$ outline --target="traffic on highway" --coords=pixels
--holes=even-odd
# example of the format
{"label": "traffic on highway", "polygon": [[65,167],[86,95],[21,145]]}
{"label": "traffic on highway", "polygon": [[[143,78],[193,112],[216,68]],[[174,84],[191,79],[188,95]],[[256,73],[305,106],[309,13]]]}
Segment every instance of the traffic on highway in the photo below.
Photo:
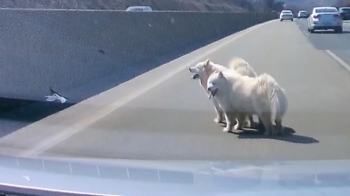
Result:
{"label": "traffic on highway", "polygon": [[[310,33],[314,33],[317,30],[332,30],[336,33],[342,33],[343,31],[343,21],[348,20],[347,17],[347,9],[343,7],[338,9],[335,7],[314,7],[309,15],[305,10],[303,10],[299,11],[297,15],[298,20],[299,19],[306,19],[308,25],[307,29]],[[289,10],[282,10],[279,17],[280,21],[288,20],[293,21],[294,17],[293,11]]]}
{"label": "traffic on highway", "polygon": [[[349,20],[350,14],[349,16],[350,11],[350,7],[342,7],[338,8],[334,7],[326,7],[314,7],[310,13],[304,10],[301,10],[298,12],[296,17],[299,19],[307,19],[307,29],[310,33],[314,33],[316,31],[323,30],[332,30],[336,33],[343,33],[343,22]],[[279,19],[281,22],[287,20],[293,21],[295,17],[294,13],[290,10],[282,10],[279,15]]]}

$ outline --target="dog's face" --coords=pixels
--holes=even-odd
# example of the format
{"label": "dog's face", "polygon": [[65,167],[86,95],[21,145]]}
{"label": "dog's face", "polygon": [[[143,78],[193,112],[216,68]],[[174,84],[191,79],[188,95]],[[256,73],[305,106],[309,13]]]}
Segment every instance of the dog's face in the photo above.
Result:
{"label": "dog's face", "polygon": [[212,74],[211,74],[209,78],[208,79],[207,86],[207,90],[209,94],[208,98],[211,99],[213,97],[217,96],[220,91],[222,88],[224,84],[225,80],[225,78],[222,72],[216,72]]}
{"label": "dog's face", "polygon": [[207,82],[207,80],[210,74],[208,74],[209,67],[210,63],[210,60],[208,59],[205,61],[197,63],[195,66],[189,68],[189,72],[193,74],[191,78],[191,79],[195,80],[199,78],[202,86],[206,86]]}

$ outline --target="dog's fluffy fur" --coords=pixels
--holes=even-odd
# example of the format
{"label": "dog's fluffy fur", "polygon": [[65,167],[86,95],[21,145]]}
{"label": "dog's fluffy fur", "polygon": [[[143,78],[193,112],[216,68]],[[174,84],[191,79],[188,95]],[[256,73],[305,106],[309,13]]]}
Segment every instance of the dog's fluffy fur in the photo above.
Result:
{"label": "dog's fluffy fur", "polygon": [[288,108],[288,102],[285,91],[277,82],[271,75],[264,73],[259,76],[260,80],[260,84],[261,84],[265,87],[263,88],[269,89],[270,93],[268,93],[270,96],[270,102],[272,110],[272,117],[274,118],[274,122],[276,123],[277,132],[281,134],[283,134],[284,129],[282,124],[282,120],[286,113]]}
{"label": "dog's fluffy fur", "polygon": [[[229,68],[234,70],[240,74],[244,76],[255,77],[257,77],[258,76],[254,70],[248,63],[248,62],[241,58],[234,58],[230,61],[229,66]],[[217,69],[216,71],[218,71]]]}
{"label": "dog's fluffy fur", "polygon": [[[227,132],[233,129],[240,129],[242,125],[239,123],[233,128],[234,122],[237,118],[239,122],[243,122],[244,115],[249,114],[257,114],[265,127],[265,133],[266,135],[282,133],[282,120],[287,108],[287,100],[284,91],[271,76],[267,74],[263,74],[257,77],[252,77],[244,76],[233,70],[226,70],[213,73],[209,76],[207,83],[207,90],[211,96],[208,97],[215,97],[224,112],[227,124],[223,131]],[[273,122],[275,122],[279,130],[274,130]]]}
{"label": "dog's fluffy fur", "polygon": [[[189,70],[192,73],[197,74],[192,77],[194,79],[198,79],[200,80],[200,84],[205,90],[207,94],[207,83],[209,76],[213,73],[217,71],[221,71],[234,70],[239,74],[251,77],[257,77],[257,75],[253,69],[244,59],[240,58],[233,58],[227,67],[217,64],[213,62],[208,59],[205,61],[197,63],[194,67],[190,67]],[[224,121],[224,117],[223,112],[218,102],[215,97],[212,100],[214,105],[217,116],[214,120],[216,123],[220,123]],[[247,126],[252,126],[254,122],[253,119],[252,115],[248,115],[244,117],[247,123]]]}

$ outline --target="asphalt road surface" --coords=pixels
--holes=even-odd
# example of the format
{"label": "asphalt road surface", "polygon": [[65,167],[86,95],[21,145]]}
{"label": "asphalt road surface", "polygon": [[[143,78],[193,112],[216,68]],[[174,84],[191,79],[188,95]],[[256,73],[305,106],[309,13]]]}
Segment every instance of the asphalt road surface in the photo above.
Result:
{"label": "asphalt road surface", "polygon": [[[350,158],[350,123],[349,119],[350,113],[350,76],[347,70],[326,52],[326,49],[341,57],[345,63],[350,64],[349,54],[350,38],[346,30],[350,27],[346,25],[344,34],[309,34],[304,26],[304,21],[298,20],[294,22],[284,22],[274,21],[252,29],[233,35],[166,64],[94,98],[70,108],[0,139],[1,153],[6,154],[10,153],[21,156],[55,156],[97,158],[171,160],[301,160],[346,159]],[[253,131],[249,131],[237,134],[222,132],[223,127],[213,122],[215,115],[212,105],[197,82],[191,80],[187,67],[197,62],[208,58],[217,63],[226,64],[234,56],[244,57],[258,73],[266,72],[272,75],[286,91],[289,102],[289,109],[284,120],[288,135],[280,137],[265,137]]]}

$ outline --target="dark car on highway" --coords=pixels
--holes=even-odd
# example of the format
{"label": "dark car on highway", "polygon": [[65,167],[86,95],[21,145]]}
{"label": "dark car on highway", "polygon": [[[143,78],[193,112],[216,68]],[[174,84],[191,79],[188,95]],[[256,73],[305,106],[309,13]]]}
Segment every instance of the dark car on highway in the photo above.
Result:
{"label": "dark car on highway", "polygon": [[342,16],[343,20],[350,20],[350,7],[342,7],[340,8],[339,9],[339,14]]}

